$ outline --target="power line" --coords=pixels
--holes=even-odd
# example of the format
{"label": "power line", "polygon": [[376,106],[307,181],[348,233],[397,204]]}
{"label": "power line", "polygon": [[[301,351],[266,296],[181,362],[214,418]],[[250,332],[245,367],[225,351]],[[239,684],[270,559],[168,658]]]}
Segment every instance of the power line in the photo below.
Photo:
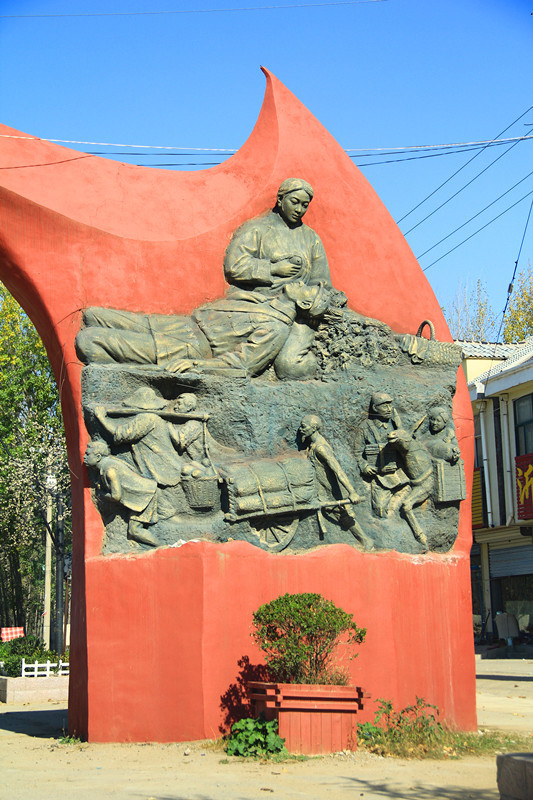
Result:
{"label": "power line", "polygon": [[506,313],[514,287],[514,282],[519,261],[522,250],[533,207],[533,199],[528,214],[516,261],[515,262],[512,278],[508,288],[506,302],[502,313],[502,317],[496,341],[498,341],[500,337]]}
{"label": "power line", "polygon": [[[361,152],[352,148],[346,152],[360,152],[359,158],[364,158],[366,153],[373,153],[385,155],[392,155],[403,152],[419,152],[423,150],[435,150],[440,149],[445,152],[428,153],[376,162],[359,163],[355,166],[362,167],[408,161],[445,155],[454,155],[481,146],[481,153],[485,148],[514,142],[509,148],[438,208],[446,204],[500,159],[521,141],[533,139],[533,135],[518,137],[512,137],[504,139],[498,138],[473,142],[437,145],[421,145],[398,148],[364,148]],[[164,155],[190,156],[201,152],[207,154],[219,154],[226,158],[238,151],[227,148],[186,148],[179,146],[137,145],[118,143],[94,142],[74,140],[65,140],[10,134],[0,134],[0,138],[7,138],[67,144],[80,144],[119,147],[134,147],[155,150],[165,150]],[[144,153],[137,151],[118,153],[102,151],[88,151],[74,158],[40,164],[34,164],[0,167],[0,169],[17,169],[49,166],[98,155],[108,155],[125,157],[142,155],[156,157],[161,157],[156,153]],[[533,173],[526,176],[476,214],[423,253],[417,258],[421,258],[455,233],[460,230],[515,188]],[[422,270],[427,271],[440,260],[455,250],[531,194],[531,191],[514,204],[502,212],[446,253]],[[155,168],[194,166],[215,166],[221,164],[221,160],[210,162],[165,162],[154,165],[138,164],[134,166],[148,166]],[[190,150],[195,152],[167,152],[173,150]],[[349,158],[354,159],[358,157],[353,155]],[[508,130],[512,125],[501,132]],[[460,147],[460,150],[451,149]]]}
{"label": "power line", "polygon": [[526,222],[526,223],[524,231],[519,249],[518,255],[516,261],[516,265],[517,265],[520,257],[525,238],[528,226],[533,208],[533,201],[532,201]]}
{"label": "power line", "polygon": [[431,145],[418,145],[382,148],[343,148],[348,152],[376,152],[388,150],[393,151],[397,150],[401,151],[406,150],[429,149],[460,147],[490,145],[501,143],[506,143],[522,139],[533,138],[527,134],[526,136],[503,138],[497,138],[486,140],[450,143]]}
{"label": "power line", "polygon": [[6,134],[0,134],[0,138],[18,139],[49,142],[63,144],[77,144],[112,147],[129,147],[146,149],[177,150],[191,150],[201,152],[224,152],[233,153],[238,152],[233,148],[201,148],[189,146],[185,147],[175,145],[169,146],[147,145],[116,143],[87,141],[75,140],[70,140],[22,135]]}
{"label": "power line", "polygon": [[513,190],[519,185],[530,177],[533,173],[533,171],[520,180],[494,200],[462,224],[456,228],[424,252],[417,256],[417,259],[420,259],[443,242],[467,225],[479,216]]}
{"label": "power line", "polygon": [[[209,148],[190,148],[193,152],[187,152],[167,151],[166,146],[144,146],[151,149],[165,150],[164,154],[138,151],[123,152],[105,151],[82,151],[82,155],[73,158],[44,163],[6,166],[0,167],[0,169],[18,169],[52,165],[93,156],[118,156],[122,158],[134,156],[140,156],[156,158],[171,155],[180,157],[191,156],[201,152],[207,155],[217,155],[223,158],[227,158],[235,154],[236,150]],[[459,150],[449,149],[460,145],[442,145],[438,146],[423,146],[422,155],[420,149],[410,148],[406,151],[420,154],[404,157],[400,157],[372,162],[357,162],[356,166],[363,169],[370,166],[391,164],[436,157],[447,155],[454,155],[474,149],[475,147],[463,148]],[[177,161],[154,164],[137,163],[131,166],[137,166],[157,168],[166,168],[192,166],[215,166],[224,162],[220,161],[206,162],[181,162]],[[25,139],[36,141],[65,142],[75,144],[81,144],[82,142],[62,140],[40,139],[33,137],[17,136],[0,134],[0,138],[8,138]],[[516,137],[511,140],[492,141],[487,147],[500,146],[508,141],[514,141],[513,147],[522,140],[533,139],[533,135],[523,137]],[[395,148],[390,151],[383,151],[382,155],[401,155],[400,148]],[[426,153],[426,150],[439,148],[443,148],[441,152]],[[352,159],[368,157],[364,154],[358,156],[348,155]],[[113,144],[108,146],[118,147],[134,146]],[[490,166],[499,159],[496,159]]]}
{"label": "power line", "polygon": [[[413,156],[409,156],[405,158],[397,158],[384,161],[380,161],[363,163],[357,163],[356,166],[361,167],[365,167],[384,164],[391,164],[423,159],[438,157],[446,155],[455,155],[472,150],[479,149],[475,147],[458,150],[447,150],[442,152]],[[358,156],[349,156],[350,158],[354,159]]]}
{"label": "power line", "polygon": [[[354,163],[357,167],[363,169],[372,166],[393,164],[416,160],[431,158],[449,155],[456,155],[459,153],[466,152],[465,150],[455,151],[449,150],[443,152],[412,156],[372,162],[360,163]],[[166,167],[196,166],[211,165],[220,165],[223,161],[215,162],[173,162],[154,164],[148,164],[136,163],[135,166],[151,167],[155,168]],[[125,153],[110,153],[107,155],[114,155],[127,156],[133,154]],[[138,155],[158,157],[157,154],[145,153],[139,153]],[[106,155],[103,153],[99,153],[91,152],[92,155]],[[353,160],[358,156],[348,156]],[[175,154],[178,155],[188,155],[186,154]]]}
{"label": "power line", "polygon": [[465,189],[470,185],[508,153],[520,142],[518,141],[511,145],[502,153],[469,181],[461,187],[450,197],[411,228],[403,235],[407,235],[436,213],[462,192]]}
{"label": "power line", "polygon": [[218,161],[212,162],[183,162],[179,163],[173,162],[157,164],[158,165],[148,164],[136,164],[131,166],[137,166],[155,168],[155,169],[162,168],[174,167],[195,166],[214,166],[219,165],[224,162]]}
{"label": "power line", "polygon": [[[450,176],[434,190],[402,217],[397,222],[398,224],[409,216],[431,197],[471,163],[479,155],[482,153],[484,148],[473,156],[455,172]],[[498,139],[508,130],[512,127],[530,111],[533,106],[530,106],[517,118],[494,138],[494,141]]]}
{"label": "power line", "polygon": [[275,10],[339,6],[343,6],[368,3],[384,2],[388,0],[340,0],[335,2],[330,2],[295,4],[243,7],[235,7],[215,9],[190,9],[167,11],[119,12],[68,13],[58,14],[34,14],[0,15],[0,18],[57,18],[102,17],[146,16],[150,15],[154,16],[186,14],[213,13],[248,11]]}
{"label": "power line", "polygon": [[[77,157],[57,161],[47,162],[36,164],[30,164],[6,166],[0,167],[0,170],[19,169],[37,167],[42,167],[66,163],[68,162],[99,155],[114,155],[124,157],[135,155],[151,156],[157,158],[162,157],[162,155],[149,153],[110,153],[100,152],[88,151]],[[392,164],[447,155],[455,155],[458,151],[447,151],[440,153],[435,153],[373,162],[361,163],[357,163],[356,166],[363,169],[371,166]],[[222,161],[202,162],[165,162],[154,164],[139,163],[129,164],[132,166],[155,168],[165,168],[195,166],[214,166],[222,164]],[[197,155],[194,153],[190,154],[184,153],[171,153],[171,155],[185,156],[190,155]],[[222,157],[228,157],[233,154],[222,154]],[[354,155],[349,158],[356,158]]]}
{"label": "power line", "polygon": [[[127,143],[117,143],[73,140],[10,134],[0,134],[0,138],[19,139],[37,141],[42,141],[61,144],[79,144],[104,147],[116,147],[135,148],[145,150],[151,149],[168,150],[184,150],[198,152],[206,152],[237,153],[237,148],[198,147],[173,145],[166,146],[156,145],[143,145]],[[488,146],[525,140],[533,138],[533,134],[518,137],[498,138],[487,140],[438,144],[380,148],[344,148],[347,153],[361,153],[361,158],[366,153],[376,153],[380,152],[384,155],[392,154],[387,151],[405,151],[414,150],[480,146],[484,145]]]}
{"label": "power line", "polygon": [[[468,152],[472,150],[480,149],[485,146],[485,143],[462,143],[464,144],[426,146],[399,148],[392,148],[388,150],[385,148],[376,149],[373,151],[355,151],[351,149],[346,151],[351,158],[365,158],[386,156],[388,155],[397,156],[410,153],[429,153],[431,156],[431,151],[437,151],[437,154],[456,153]],[[497,147],[506,144],[510,141],[514,141],[533,138],[533,136],[526,136],[522,137],[517,137],[512,140],[501,140],[490,142],[486,147]],[[357,155],[350,155],[353,151]]]}
{"label": "power line", "polygon": [[[118,156],[122,157],[129,156],[138,156],[158,158],[170,156],[178,156],[182,157],[189,156],[197,156],[198,152],[181,152],[173,151],[162,153],[150,153],[139,151],[120,152],[106,151],[85,151],[87,154],[101,156]],[[226,153],[221,153],[221,157],[229,157],[237,151],[231,151]],[[218,154],[218,151],[213,150],[213,154]],[[211,155],[208,150],[205,155]]]}
{"label": "power line", "polygon": [[506,213],[532,194],[533,194],[533,190],[530,191],[521,198],[473,233],[450,250],[445,253],[422,270],[426,272],[433,266],[448,255],[457,249]]}
{"label": "power line", "polygon": [[[415,160],[438,157],[448,155],[456,155],[476,148],[471,147],[466,149],[456,150],[447,149],[440,152],[411,156],[404,158],[399,157],[391,159],[364,163],[360,162],[356,163],[356,166],[363,169],[371,166],[392,164]],[[133,166],[138,166],[156,168],[162,168],[192,166],[214,166],[223,163],[222,161],[204,162],[164,162],[155,164],[137,163]],[[158,158],[162,157],[163,154],[134,151],[120,153],[109,151],[85,151],[87,155],[102,156],[120,156],[120,158],[135,156],[140,156]],[[196,155],[196,153],[176,152],[164,152],[166,156],[173,155],[182,157]],[[224,152],[213,150],[212,152],[218,154],[223,158],[228,158],[236,152],[234,151]],[[350,155],[350,159],[362,158],[366,156],[362,153],[360,156]],[[490,146],[501,146],[505,141],[500,142],[493,142]],[[533,139],[533,137],[520,137],[516,142],[526,139]],[[409,152],[416,152],[412,148]],[[49,162],[52,163],[63,163],[61,162]],[[384,152],[383,155],[388,154]]]}
{"label": "power line", "polygon": [[[421,148],[416,147],[404,148],[393,148],[389,150],[383,148],[381,152],[377,152],[380,148],[373,152],[362,152],[358,155],[350,155],[349,158],[365,158],[376,157],[376,151],[378,156],[396,155],[400,156],[404,152],[425,152],[429,150],[442,150],[444,155],[451,151],[452,154],[464,152],[480,146],[473,145],[468,147],[466,145],[457,145],[425,146]],[[196,152],[181,152],[169,150],[163,154],[145,152],[141,150],[135,150],[127,152],[101,151],[84,151],[93,155],[147,156],[156,158],[165,155],[187,156],[196,155]],[[206,148],[205,151],[216,153],[221,152],[225,158],[236,153],[236,150],[221,151],[213,148],[212,152]],[[501,146],[509,140],[501,140],[503,141],[493,142],[491,146]],[[533,139],[532,135],[527,137],[518,137],[521,139]],[[348,153],[357,152],[351,149],[344,151]]]}
{"label": "power line", "polygon": [[47,162],[36,164],[19,165],[9,166],[4,166],[0,167],[1,170],[18,169],[37,167],[43,167],[60,164],[66,163],[87,158],[91,158],[91,155],[87,154],[83,154],[76,157],[51,162]]}

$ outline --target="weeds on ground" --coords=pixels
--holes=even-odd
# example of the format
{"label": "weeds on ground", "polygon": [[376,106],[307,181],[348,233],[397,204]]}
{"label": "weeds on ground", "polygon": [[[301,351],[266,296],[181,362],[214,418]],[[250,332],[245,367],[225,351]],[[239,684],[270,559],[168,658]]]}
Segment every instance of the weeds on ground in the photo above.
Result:
{"label": "weeds on ground", "polygon": [[63,730],[63,734],[58,740],[58,744],[74,745],[78,745],[83,743],[79,737],[70,735]]}
{"label": "weeds on ground", "polygon": [[436,759],[457,758],[467,755],[487,755],[502,751],[519,749],[529,751],[533,749],[533,738],[493,731],[465,732],[454,731],[438,721],[439,711],[437,707],[426,702],[424,698],[416,697],[415,703],[396,712],[391,701],[380,698],[376,701],[378,706],[374,721],[358,725],[358,746],[380,755],[407,758],[427,758]]}
{"label": "weeds on ground", "polygon": [[270,757],[280,754],[288,754],[285,745],[285,740],[280,737],[278,731],[278,724],[276,720],[266,721],[262,713],[259,718],[240,719],[232,726],[226,749],[227,754],[235,756]]}
{"label": "weeds on ground", "polygon": [[222,737],[217,739],[213,739],[205,740],[201,741],[201,750],[217,751],[221,751],[225,752],[226,748],[226,742]]}

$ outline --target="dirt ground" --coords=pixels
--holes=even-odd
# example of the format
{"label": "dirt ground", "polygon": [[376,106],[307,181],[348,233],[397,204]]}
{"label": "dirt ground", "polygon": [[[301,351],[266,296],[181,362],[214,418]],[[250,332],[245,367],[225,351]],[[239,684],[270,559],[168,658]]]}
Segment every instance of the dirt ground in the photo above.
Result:
{"label": "dirt ground", "polygon": [[[62,744],[59,740],[67,723],[67,711],[63,705],[17,706],[1,704],[0,709],[0,798],[8,800],[55,800],[59,797],[75,800],[222,800],[253,800],[271,795],[285,800],[347,798],[414,800],[499,800],[496,782],[496,760],[494,756],[443,761],[409,761],[382,758],[362,751],[278,764],[242,761],[227,758],[222,750],[201,742],[172,744]],[[478,721],[480,728],[497,728],[533,735],[533,660],[508,660],[504,661],[476,661]]]}

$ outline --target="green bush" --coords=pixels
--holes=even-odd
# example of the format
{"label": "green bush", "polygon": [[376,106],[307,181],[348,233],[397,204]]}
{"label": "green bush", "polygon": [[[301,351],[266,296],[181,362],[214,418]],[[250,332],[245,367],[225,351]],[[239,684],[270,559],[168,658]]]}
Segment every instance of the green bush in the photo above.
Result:
{"label": "green bush", "polygon": [[[22,659],[25,658],[27,662],[35,662],[44,663],[48,660],[56,664],[60,658],[55,651],[47,650],[42,642],[36,637],[30,634],[26,637],[21,637],[8,642],[0,643],[0,660],[4,665],[0,672],[9,677],[20,677],[21,671]],[[64,656],[63,660],[67,661],[69,656]]]}
{"label": "green bush", "polygon": [[226,749],[227,755],[238,756],[267,757],[279,754],[287,754],[283,739],[279,736],[277,720],[267,721],[263,715],[256,719],[243,719],[238,721],[232,726]]}
{"label": "green bush", "polygon": [[381,698],[377,699],[378,709],[375,715],[374,723],[369,722],[358,725],[358,742],[369,749],[382,755],[412,755],[416,750],[420,754],[430,750],[443,739],[445,730],[438,720],[439,711],[437,707],[426,702],[424,698],[416,697],[415,703],[399,711],[394,710],[392,701]]}
{"label": "green bush", "polygon": [[[319,594],[312,593],[286,594],[262,606],[252,615],[255,628],[252,636],[264,653],[267,664],[274,680],[285,682],[305,684],[346,684],[348,680],[347,671],[337,667],[334,660],[335,651],[340,644],[352,647],[363,642],[366,634],[366,629],[358,628],[354,621],[353,616]],[[354,658],[356,654],[351,653],[350,658]]]}
{"label": "green bush", "polygon": [[359,746],[379,755],[406,758],[431,758],[435,759],[456,758],[462,755],[479,755],[519,749],[529,752],[533,746],[530,736],[522,736],[516,733],[509,734],[496,731],[487,731],[465,732],[452,730],[438,721],[439,712],[437,707],[426,702],[424,698],[416,697],[415,703],[396,712],[391,701],[380,698],[376,701],[378,706],[374,721],[358,725],[357,737]]}
{"label": "green bush", "polygon": [[4,676],[11,677],[21,677],[21,672],[22,656],[8,654],[10,655],[1,656],[0,660],[3,661],[3,665],[0,671]]}

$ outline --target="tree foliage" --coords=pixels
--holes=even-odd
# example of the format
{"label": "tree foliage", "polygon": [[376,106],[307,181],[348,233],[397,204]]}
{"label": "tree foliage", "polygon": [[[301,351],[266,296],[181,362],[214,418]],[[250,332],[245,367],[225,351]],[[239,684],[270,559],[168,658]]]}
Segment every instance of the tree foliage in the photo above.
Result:
{"label": "tree foliage", "polygon": [[51,468],[58,478],[58,486],[66,497],[70,490],[63,427],[57,387],[43,344],[30,320],[4,287],[0,283],[0,625],[24,625],[27,631],[37,632],[40,620],[44,579],[44,527],[42,513],[46,507],[44,477]]}
{"label": "tree foliage", "polygon": [[456,294],[449,307],[443,308],[443,312],[454,339],[469,341],[495,341],[498,333],[497,317],[488,299],[485,284],[478,278],[473,289],[466,284],[461,282],[458,286]]}
{"label": "tree foliage", "polygon": [[518,275],[505,316],[503,334],[505,342],[516,342],[533,335],[533,272],[530,262]]}

